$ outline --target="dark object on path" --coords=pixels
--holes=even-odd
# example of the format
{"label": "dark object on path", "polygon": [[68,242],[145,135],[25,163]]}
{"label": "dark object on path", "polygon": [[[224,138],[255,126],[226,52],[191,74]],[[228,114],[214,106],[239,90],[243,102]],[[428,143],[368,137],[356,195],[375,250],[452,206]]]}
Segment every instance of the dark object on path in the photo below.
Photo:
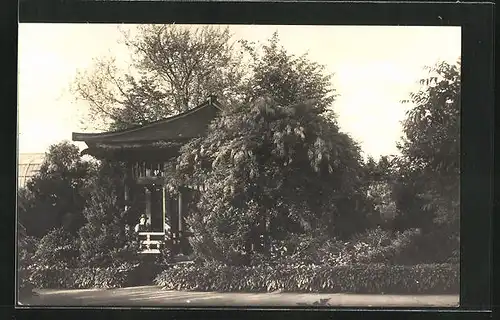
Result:
{"label": "dark object on path", "polygon": [[330,298],[326,298],[313,302],[312,304],[304,303],[297,303],[297,305],[306,306],[332,306],[328,303],[330,300]]}

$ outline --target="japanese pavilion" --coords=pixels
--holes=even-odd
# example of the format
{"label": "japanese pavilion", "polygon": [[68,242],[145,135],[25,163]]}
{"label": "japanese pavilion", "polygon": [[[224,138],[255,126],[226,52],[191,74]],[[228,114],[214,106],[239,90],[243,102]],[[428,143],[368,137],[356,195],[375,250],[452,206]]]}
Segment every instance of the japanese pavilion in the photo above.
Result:
{"label": "japanese pavilion", "polygon": [[184,218],[189,207],[189,198],[193,191],[199,192],[201,188],[186,187],[169,193],[166,186],[167,177],[166,172],[167,164],[178,156],[180,147],[192,139],[204,135],[210,123],[220,112],[221,107],[214,96],[210,96],[204,103],[186,112],[141,126],[123,130],[100,133],[72,133],[72,141],[84,141],[88,148],[84,150],[82,154],[87,154],[99,159],[112,159],[126,164],[126,169],[123,198],[124,210],[135,212],[138,220],[140,214],[146,214],[150,223],[150,230],[146,232],[139,232],[140,252],[145,253],[159,253],[163,245],[171,245],[173,254],[186,253],[189,234]]}

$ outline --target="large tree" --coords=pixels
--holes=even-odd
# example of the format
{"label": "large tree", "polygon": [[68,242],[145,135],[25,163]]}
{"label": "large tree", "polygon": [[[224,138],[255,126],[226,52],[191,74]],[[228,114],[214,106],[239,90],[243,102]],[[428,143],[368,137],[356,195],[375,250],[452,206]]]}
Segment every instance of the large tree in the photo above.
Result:
{"label": "large tree", "polygon": [[455,64],[442,62],[428,69],[429,76],[421,81],[421,88],[410,95],[410,101],[415,105],[409,111],[403,125],[404,137],[398,147],[402,155],[397,160],[396,165],[399,171],[399,175],[396,187],[398,207],[401,214],[402,223],[405,227],[410,226],[430,228],[434,225],[448,226],[458,231],[459,212],[460,107],[461,100],[460,95],[461,83],[460,72],[460,60]]}
{"label": "large tree", "polygon": [[124,42],[132,54],[133,60],[132,69],[125,71],[119,69],[114,58],[108,59],[98,58],[93,68],[79,73],[74,83],[73,90],[77,97],[88,103],[90,120],[99,120],[94,123],[105,123],[113,129],[120,129],[144,124],[195,107],[214,93],[222,103],[228,103],[237,97],[243,74],[241,54],[233,48],[232,36],[228,28],[209,26],[193,27],[174,25],[143,25],[128,33],[124,32]]}
{"label": "large tree", "polygon": [[94,164],[81,159],[78,147],[68,142],[51,145],[40,168],[39,173],[28,182],[26,188],[19,191],[18,196],[18,219],[24,226],[28,235],[38,237],[42,237],[51,229],[63,227],[69,232],[74,234],[84,222],[82,211],[86,202],[86,198],[89,188],[89,181],[95,170]]}
{"label": "large tree", "polygon": [[[199,197],[198,208],[187,218],[197,237],[193,239],[195,250],[207,257],[233,262],[236,255],[250,253],[252,244],[264,252],[268,252],[270,239],[286,239],[291,233],[324,234],[345,236],[364,228],[364,213],[365,193],[362,187],[362,165],[359,147],[347,134],[340,132],[333,118],[327,115],[327,109],[332,106],[334,92],[330,87],[329,76],[322,67],[308,60],[305,56],[297,57],[286,52],[279,44],[276,34],[259,52],[252,50],[252,77],[248,82],[247,101],[225,109],[210,127],[207,136],[194,140],[183,148],[174,172],[179,185],[204,184],[206,189]],[[262,245],[257,241],[261,235],[264,241]]]}
{"label": "large tree", "polygon": [[249,68],[245,80],[244,93],[245,101],[248,102],[266,96],[271,95],[276,102],[284,105],[311,100],[315,100],[315,108],[311,112],[323,115],[332,115],[331,108],[336,96],[335,90],[332,86],[332,81],[333,74],[326,72],[324,66],[310,60],[307,54],[297,56],[289,53],[279,42],[279,36],[276,31],[267,43],[257,45],[244,40],[240,41],[249,61]]}

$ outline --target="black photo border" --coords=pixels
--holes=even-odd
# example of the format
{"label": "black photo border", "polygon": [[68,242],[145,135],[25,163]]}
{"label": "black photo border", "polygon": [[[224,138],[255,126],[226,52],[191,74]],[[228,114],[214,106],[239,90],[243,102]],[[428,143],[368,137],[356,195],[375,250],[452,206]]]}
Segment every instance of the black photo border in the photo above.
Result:
{"label": "black photo border", "polygon": [[[127,319],[141,317],[193,318],[296,317],[300,318],[325,317],[369,317],[374,315],[414,318],[422,316],[448,317],[452,319],[491,318],[493,282],[492,255],[493,178],[494,84],[494,7],[492,3],[383,2],[319,2],[313,1],[253,2],[134,1],[21,0],[18,10],[20,23],[171,23],[265,24],[328,25],[355,25],[462,26],[462,32],[461,186],[461,278],[460,307],[456,309],[407,310],[400,307],[390,311],[382,309],[368,309],[354,312],[344,308],[306,310],[292,307],[272,312],[260,309],[247,308],[243,309],[231,308],[216,310],[205,309],[163,310],[159,316],[156,310],[80,309],[12,309],[12,316],[19,319],[32,318],[37,319],[52,318],[57,311],[66,316],[82,315],[86,317],[120,318]],[[6,173],[1,197],[5,204],[14,202],[3,195],[11,194],[15,201],[15,191],[7,192],[15,185],[16,171],[8,171],[16,165],[16,131],[2,135],[8,140],[3,144],[12,147],[11,152],[2,161],[13,161],[3,166]],[[10,289],[2,305],[11,305],[14,301],[14,288],[15,270],[11,273],[3,273],[4,282],[13,286],[3,286],[4,290]],[[3,235],[12,235],[3,242],[15,247],[15,227],[7,231]],[[12,123],[17,123],[17,113],[14,109],[13,118],[3,117],[6,124],[3,129],[12,129]],[[12,212],[6,220],[15,226],[15,205]],[[18,96],[6,91],[14,100],[14,106]]]}

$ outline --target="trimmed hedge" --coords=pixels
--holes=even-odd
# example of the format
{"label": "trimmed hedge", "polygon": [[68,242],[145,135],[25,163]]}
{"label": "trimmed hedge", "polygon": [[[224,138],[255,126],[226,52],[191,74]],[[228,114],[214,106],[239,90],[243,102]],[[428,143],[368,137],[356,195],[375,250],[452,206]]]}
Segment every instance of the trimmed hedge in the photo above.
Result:
{"label": "trimmed hedge", "polygon": [[120,287],[129,285],[131,281],[132,276],[139,265],[124,264],[118,267],[109,267],[105,268],[93,267],[86,267],[66,269],[58,268],[48,268],[38,267],[32,270],[29,281],[37,288],[68,289],[110,288]]}
{"label": "trimmed hedge", "polygon": [[235,266],[229,266],[212,263],[175,266],[164,271],[156,277],[155,283],[168,290],[185,290],[239,292],[268,292],[278,290],[286,292],[309,292],[387,294],[436,294],[459,293],[459,266],[455,264],[435,264],[408,266],[401,266],[374,264],[341,265],[337,266],[323,265],[285,265],[272,267],[268,265],[247,267]]}

